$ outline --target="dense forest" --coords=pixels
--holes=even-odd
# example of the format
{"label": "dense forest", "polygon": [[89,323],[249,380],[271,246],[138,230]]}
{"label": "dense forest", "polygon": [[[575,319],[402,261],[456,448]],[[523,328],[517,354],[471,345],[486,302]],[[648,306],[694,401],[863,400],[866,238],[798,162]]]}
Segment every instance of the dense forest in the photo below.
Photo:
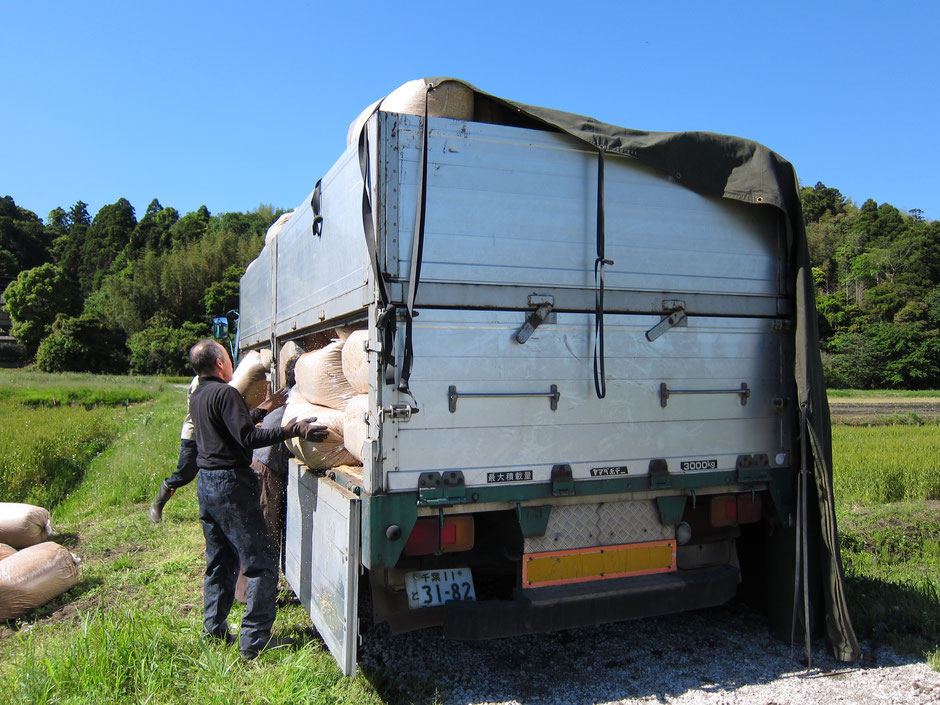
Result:
{"label": "dense forest", "polygon": [[261,250],[265,231],[283,212],[264,205],[252,212],[212,215],[205,206],[183,216],[153,199],[140,221],[126,198],[105,206],[92,218],[81,200],[67,211],[56,207],[44,221],[8,196],[0,199],[0,276],[10,281],[3,293],[4,307],[12,320],[11,333],[16,342],[0,342],[0,363],[33,362],[43,371],[80,371],[146,374],[188,374],[187,348],[211,334],[210,320],[230,315],[233,330],[237,320],[239,278]]}
{"label": "dense forest", "polygon": [[[282,212],[264,205],[252,212],[212,215],[204,206],[183,216],[153,199],[140,221],[126,198],[105,206],[92,218],[81,200],[67,210],[55,208],[44,221],[8,196],[0,200],[0,281],[10,281],[3,296],[16,342],[0,342],[0,363],[33,362],[42,370],[151,374],[188,374],[186,351],[196,340],[210,335],[210,320],[230,314],[235,325],[239,278],[262,247],[264,233]],[[919,210],[902,213],[892,205],[868,200],[859,208],[837,190],[820,183],[800,189],[816,286],[823,362],[831,388],[940,388],[940,221],[927,221]]]}

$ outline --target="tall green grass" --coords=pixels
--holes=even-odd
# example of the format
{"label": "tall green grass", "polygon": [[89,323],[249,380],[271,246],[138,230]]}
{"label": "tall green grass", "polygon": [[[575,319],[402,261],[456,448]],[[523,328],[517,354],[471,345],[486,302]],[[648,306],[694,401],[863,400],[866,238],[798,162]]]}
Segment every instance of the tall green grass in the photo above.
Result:
{"label": "tall green grass", "polygon": [[[185,387],[152,380],[140,387],[152,393],[152,401],[136,406],[104,409],[115,423],[109,445],[90,459],[81,482],[52,511],[57,533],[53,537],[83,559],[80,581],[70,591],[7,626],[14,634],[0,638],[0,703],[220,703],[382,703],[387,701],[366,677],[344,678],[312,627],[306,613],[288,592],[282,592],[274,634],[294,636],[301,644],[297,650],[276,650],[247,665],[240,660],[237,647],[202,643],[202,584],[205,568],[204,547],[194,485],[180,488],[165,508],[161,525],[150,524],[146,510],[161,480],[175,468],[179,446],[179,430],[185,410]],[[87,375],[71,381],[95,388],[99,379]],[[230,619],[237,626],[242,608],[236,604]],[[19,403],[0,399],[0,409]],[[50,379],[43,389],[55,386]]]}
{"label": "tall green grass", "polygon": [[835,493],[841,502],[864,504],[940,499],[940,427],[933,425],[920,426],[909,425],[855,426],[835,425],[833,429],[833,468]]}
{"label": "tall green grass", "polygon": [[140,412],[133,405],[149,400],[164,389],[164,383],[147,378],[92,377],[88,375],[45,375],[29,372],[0,370],[0,471],[0,500],[26,502],[52,508],[66,497],[81,481],[90,462],[106,449],[128,417]]}

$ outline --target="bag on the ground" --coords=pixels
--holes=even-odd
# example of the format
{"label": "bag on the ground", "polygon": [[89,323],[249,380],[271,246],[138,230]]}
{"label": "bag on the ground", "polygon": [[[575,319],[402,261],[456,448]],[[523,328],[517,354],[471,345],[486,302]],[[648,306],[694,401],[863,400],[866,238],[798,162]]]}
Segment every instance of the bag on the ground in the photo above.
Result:
{"label": "bag on the ground", "polygon": [[44,542],[20,550],[0,562],[0,620],[13,619],[32,609],[40,606],[72,587],[78,581],[80,560],[67,549],[53,542]]}
{"label": "bag on the ground", "polygon": [[19,503],[9,503],[1,502],[0,507],[0,542],[5,543],[16,549],[20,549],[37,544],[46,540],[52,534],[52,526],[49,513],[46,509],[29,504]]}

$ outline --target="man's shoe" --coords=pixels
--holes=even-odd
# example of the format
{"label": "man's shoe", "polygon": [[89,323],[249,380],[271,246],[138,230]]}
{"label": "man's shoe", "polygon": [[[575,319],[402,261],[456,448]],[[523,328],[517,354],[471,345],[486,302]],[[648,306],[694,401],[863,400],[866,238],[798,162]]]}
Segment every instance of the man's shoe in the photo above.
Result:
{"label": "man's shoe", "polygon": [[295,646],[296,643],[294,639],[289,637],[272,637],[264,646],[254,649],[241,649],[240,654],[241,658],[246,661],[250,661],[258,657],[261,653],[279,648],[289,648]]}
{"label": "man's shoe", "polygon": [[238,643],[238,635],[230,631],[226,630],[223,634],[217,634],[208,632],[204,632],[204,638],[208,641],[215,641],[223,643],[227,645]]}
{"label": "man's shoe", "polygon": [[165,480],[161,485],[154,502],[150,505],[148,513],[150,520],[154,523],[160,523],[162,520],[162,510],[166,503],[170,499],[176,490],[167,487]]}

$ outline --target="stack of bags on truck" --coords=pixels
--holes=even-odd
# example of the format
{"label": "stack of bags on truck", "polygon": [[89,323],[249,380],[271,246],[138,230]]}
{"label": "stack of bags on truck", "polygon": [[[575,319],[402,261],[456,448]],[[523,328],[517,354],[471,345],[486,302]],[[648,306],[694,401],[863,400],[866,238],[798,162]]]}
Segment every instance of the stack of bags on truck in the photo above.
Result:
{"label": "stack of bags on truck", "polygon": [[53,531],[49,511],[29,504],[0,502],[0,620],[14,619],[32,609],[42,605],[70,588],[78,581],[80,560],[66,548],[47,540]]}
{"label": "stack of bags on truck", "polygon": [[315,443],[295,438],[286,442],[294,455],[312,469],[323,469],[343,465],[362,465],[362,447],[368,432],[368,426],[364,420],[368,405],[368,361],[366,352],[367,330],[336,329],[336,338],[317,349],[305,353],[294,343],[287,343],[281,351],[281,364],[285,366],[293,354],[296,359],[294,370],[296,382],[290,393],[283,417],[284,426],[294,421],[316,417],[316,423],[327,427],[330,433],[325,441]]}

